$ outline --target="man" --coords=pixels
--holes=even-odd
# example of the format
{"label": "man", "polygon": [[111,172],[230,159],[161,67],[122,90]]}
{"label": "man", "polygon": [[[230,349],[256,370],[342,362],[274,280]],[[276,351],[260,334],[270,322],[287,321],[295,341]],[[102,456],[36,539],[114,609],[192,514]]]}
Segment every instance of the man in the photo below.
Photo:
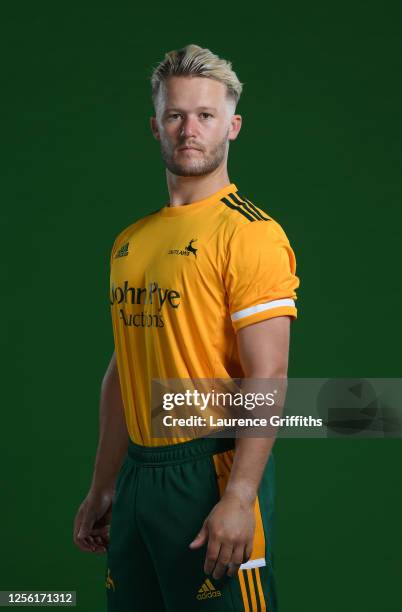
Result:
{"label": "man", "polygon": [[229,179],[227,169],[229,142],[237,139],[242,119],[235,111],[242,87],[230,63],[193,44],[168,54],[151,76],[155,116],[150,119],[153,135],[160,143],[171,202],[130,225],[117,236],[111,252],[110,294],[115,350],[102,383],[100,409],[100,436],[92,484],[75,520],[74,541],[82,551],[107,552],[107,599],[109,612],[188,612],[194,610],[251,611],[276,609],[272,562],[273,467],[271,454],[273,438],[214,438],[152,437],[150,414],[152,379],[287,378],[290,319],[296,318],[295,297],[299,281],[295,273],[295,257],[284,231],[268,214],[245,197]]}

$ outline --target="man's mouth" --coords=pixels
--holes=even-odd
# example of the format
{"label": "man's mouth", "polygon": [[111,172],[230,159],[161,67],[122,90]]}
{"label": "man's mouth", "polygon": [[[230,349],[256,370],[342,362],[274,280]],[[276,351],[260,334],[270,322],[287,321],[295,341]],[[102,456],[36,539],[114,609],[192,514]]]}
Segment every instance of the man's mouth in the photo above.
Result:
{"label": "man's mouth", "polygon": [[200,149],[196,147],[192,146],[183,146],[178,149],[179,151],[188,150],[193,150],[200,151]]}

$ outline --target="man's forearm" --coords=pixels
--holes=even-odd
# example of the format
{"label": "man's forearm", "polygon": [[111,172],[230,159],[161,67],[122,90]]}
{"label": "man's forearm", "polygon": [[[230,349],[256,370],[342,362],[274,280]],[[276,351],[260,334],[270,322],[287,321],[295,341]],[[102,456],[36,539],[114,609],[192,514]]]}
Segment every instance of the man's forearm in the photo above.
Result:
{"label": "man's forearm", "polygon": [[236,447],[230,476],[224,493],[225,497],[234,496],[247,504],[252,504],[255,500],[265,467],[274,443],[274,438],[238,438],[236,441]]}
{"label": "man's forearm", "polygon": [[102,382],[100,399],[99,432],[99,439],[91,488],[94,491],[114,490],[117,475],[127,451],[128,441],[128,434],[125,420],[123,403],[121,395],[118,373],[114,354]]}
{"label": "man's forearm", "polygon": [[[243,431],[244,436],[239,435],[236,440],[235,454],[230,475],[225,492],[226,496],[234,495],[246,503],[253,503],[257,495],[260,482],[275,441],[277,428],[270,426],[261,429],[261,434],[266,437],[247,437],[248,430]],[[267,372],[265,374],[259,373],[253,376],[252,374],[245,381],[242,390],[244,394],[248,392],[272,392],[274,387],[278,391],[272,412],[277,415],[281,414],[284,403],[287,380],[285,372],[276,370],[275,377]],[[270,414],[261,414],[261,408],[259,408],[259,417],[269,418]]]}

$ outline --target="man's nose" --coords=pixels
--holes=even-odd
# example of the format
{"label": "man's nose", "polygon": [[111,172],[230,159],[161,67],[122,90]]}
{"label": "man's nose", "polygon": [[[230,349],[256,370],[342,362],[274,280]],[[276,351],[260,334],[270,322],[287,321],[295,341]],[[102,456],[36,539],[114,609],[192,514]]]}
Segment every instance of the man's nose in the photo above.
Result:
{"label": "man's nose", "polygon": [[180,132],[182,137],[187,138],[193,137],[197,135],[198,126],[197,125],[197,121],[196,117],[188,116],[186,116],[183,120],[181,127],[181,131]]}

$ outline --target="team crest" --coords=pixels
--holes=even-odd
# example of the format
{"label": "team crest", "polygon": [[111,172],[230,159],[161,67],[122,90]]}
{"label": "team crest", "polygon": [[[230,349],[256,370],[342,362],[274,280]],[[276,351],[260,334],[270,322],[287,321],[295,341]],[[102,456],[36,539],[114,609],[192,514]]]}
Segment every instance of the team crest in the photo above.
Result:
{"label": "team crest", "polygon": [[170,249],[168,252],[169,255],[175,255],[190,256],[191,254],[196,258],[197,258],[197,254],[198,248],[193,247],[193,243],[197,242],[198,239],[197,239],[192,238],[189,242],[183,249]]}

